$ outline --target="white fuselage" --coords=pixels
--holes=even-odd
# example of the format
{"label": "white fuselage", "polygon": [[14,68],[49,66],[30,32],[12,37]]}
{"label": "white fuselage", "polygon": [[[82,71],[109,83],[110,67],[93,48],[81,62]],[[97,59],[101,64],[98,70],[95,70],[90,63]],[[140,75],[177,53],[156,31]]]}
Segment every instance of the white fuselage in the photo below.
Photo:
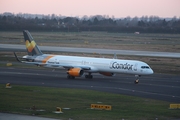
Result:
{"label": "white fuselage", "polygon": [[[53,57],[49,57],[49,59],[42,57],[44,59],[43,62],[46,63],[45,67],[56,68],[64,68],[67,66],[71,66],[75,68],[91,68],[89,69],[84,69],[85,72],[91,72],[91,73],[95,72],[99,72],[118,73],[122,73],[140,75],[146,75],[153,74],[153,70],[145,63],[140,61],[132,60],[123,60],[117,59],[99,58],[85,57],[71,56],[53,55],[52,56]],[[36,61],[42,61],[41,57],[42,56],[38,56],[36,59]],[[51,55],[44,54],[43,56],[51,56]]]}

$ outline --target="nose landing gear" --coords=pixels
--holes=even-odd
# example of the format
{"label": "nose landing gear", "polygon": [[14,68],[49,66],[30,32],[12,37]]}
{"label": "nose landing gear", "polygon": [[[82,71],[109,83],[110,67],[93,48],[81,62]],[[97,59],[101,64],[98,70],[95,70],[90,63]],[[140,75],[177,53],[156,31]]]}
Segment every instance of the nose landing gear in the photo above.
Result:
{"label": "nose landing gear", "polygon": [[139,82],[139,79],[137,79],[133,82],[136,84],[140,83]]}
{"label": "nose landing gear", "polygon": [[136,79],[134,82],[136,84],[140,83],[139,82],[139,79],[140,75],[135,75]]}

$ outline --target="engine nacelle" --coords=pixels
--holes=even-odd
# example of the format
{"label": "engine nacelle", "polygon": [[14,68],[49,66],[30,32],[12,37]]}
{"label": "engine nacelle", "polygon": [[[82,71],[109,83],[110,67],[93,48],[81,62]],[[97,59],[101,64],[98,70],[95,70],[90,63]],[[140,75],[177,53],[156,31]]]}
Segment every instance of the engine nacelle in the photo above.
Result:
{"label": "engine nacelle", "polygon": [[79,77],[83,75],[84,73],[84,71],[79,68],[72,68],[68,70],[67,73],[68,74],[75,77]]}
{"label": "engine nacelle", "polygon": [[114,73],[104,72],[98,72],[101,74],[107,76],[115,76],[115,74]]}

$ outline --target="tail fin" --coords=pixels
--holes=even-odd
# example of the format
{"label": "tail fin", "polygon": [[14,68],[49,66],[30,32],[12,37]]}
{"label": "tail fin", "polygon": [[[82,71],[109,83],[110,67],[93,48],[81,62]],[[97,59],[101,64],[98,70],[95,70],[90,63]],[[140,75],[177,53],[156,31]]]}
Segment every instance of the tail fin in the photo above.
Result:
{"label": "tail fin", "polygon": [[43,54],[38,47],[33,39],[33,38],[28,30],[24,30],[23,33],[26,46],[26,50],[27,48],[28,55],[33,55],[31,56],[36,55],[42,55]]}

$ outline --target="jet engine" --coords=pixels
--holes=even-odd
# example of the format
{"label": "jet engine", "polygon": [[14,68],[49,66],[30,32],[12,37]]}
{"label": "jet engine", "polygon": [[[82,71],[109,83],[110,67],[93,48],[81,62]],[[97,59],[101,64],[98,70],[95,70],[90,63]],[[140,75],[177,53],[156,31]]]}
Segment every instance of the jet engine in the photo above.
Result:
{"label": "jet engine", "polygon": [[84,73],[84,71],[79,68],[72,68],[68,70],[67,73],[68,74],[71,76],[78,77],[82,76]]}
{"label": "jet engine", "polygon": [[104,72],[98,72],[101,74],[107,76],[115,76],[115,74],[114,73]]}

